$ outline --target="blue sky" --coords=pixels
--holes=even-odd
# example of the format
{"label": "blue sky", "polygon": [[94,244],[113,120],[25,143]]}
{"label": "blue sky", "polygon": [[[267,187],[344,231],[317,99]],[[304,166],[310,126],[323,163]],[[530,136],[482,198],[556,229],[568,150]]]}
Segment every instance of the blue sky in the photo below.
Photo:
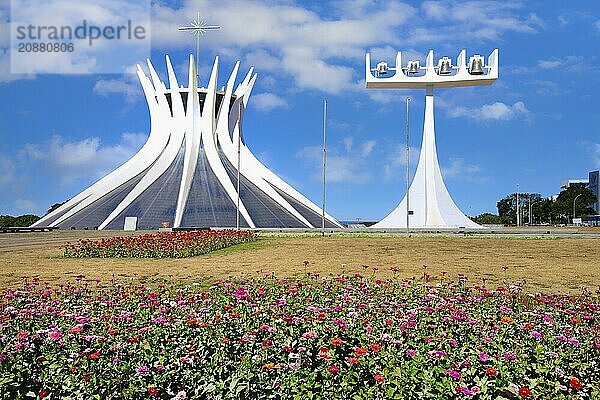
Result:
{"label": "blue sky", "polygon": [[[600,3],[551,1],[348,1],[218,1],[159,1],[152,4],[152,60],[163,78],[167,78],[163,55],[169,53],[183,83],[188,54],[195,49],[194,38],[176,29],[192,20],[199,9],[206,21],[223,27],[202,38],[201,75],[205,85],[215,55],[221,55],[220,85],[224,85],[235,61],[241,60],[242,72],[254,65],[259,76],[244,120],[244,133],[249,146],[269,167],[320,205],[320,148],[322,137],[322,100],[329,100],[328,148],[329,152],[328,212],[340,219],[380,219],[393,209],[404,195],[404,97],[411,96],[411,161],[414,172],[421,140],[424,104],[423,91],[376,91],[364,89],[364,53],[371,50],[375,58],[392,62],[397,49],[423,60],[429,48],[455,59],[460,50],[487,55],[496,47],[500,50],[500,76],[496,84],[484,87],[436,90],[436,125],[438,154],[448,188],[457,205],[469,215],[496,211],[496,201],[520,186],[522,191],[552,195],[558,191],[562,179],[587,177],[588,172],[600,167],[600,115],[597,96],[600,91]],[[70,198],[133,155],[143,145],[149,129],[149,113],[136,76],[131,74],[10,74],[7,51],[1,51],[0,62],[0,214],[44,213],[51,204]],[[0,47],[9,47],[8,2],[1,1]]]}

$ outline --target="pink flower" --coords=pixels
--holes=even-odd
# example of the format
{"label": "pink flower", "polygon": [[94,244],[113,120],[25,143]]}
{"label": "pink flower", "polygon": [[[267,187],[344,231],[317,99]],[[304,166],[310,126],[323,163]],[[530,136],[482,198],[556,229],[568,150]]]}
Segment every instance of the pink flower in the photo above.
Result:
{"label": "pink flower", "polygon": [[543,334],[537,331],[531,331],[530,335],[535,338],[537,339],[541,339],[543,336]]}
{"label": "pink flower", "polygon": [[460,380],[461,378],[461,376],[459,372],[455,370],[448,370],[444,371],[444,374],[449,376],[457,380]]}
{"label": "pink flower", "polygon": [[59,329],[55,329],[48,332],[48,337],[53,341],[59,341],[62,337],[62,331]]}
{"label": "pink flower", "polygon": [[489,359],[489,355],[483,352],[480,352],[478,356],[479,360],[482,362],[487,362]]}
{"label": "pink flower", "polygon": [[150,370],[148,366],[143,365],[137,368],[137,372],[138,374],[143,376],[149,374]]}
{"label": "pink flower", "polygon": [[340,370],[338,366],[334,365],[332,365],[327,368],[328,372],[332,374],[338,374]]}

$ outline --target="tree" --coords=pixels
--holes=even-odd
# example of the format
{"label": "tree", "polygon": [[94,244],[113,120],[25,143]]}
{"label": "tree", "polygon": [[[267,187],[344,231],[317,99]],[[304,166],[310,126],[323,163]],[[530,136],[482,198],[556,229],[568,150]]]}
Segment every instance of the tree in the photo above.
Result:
{"label": "tree", "polygon": [[[517,221],[517,193],[512,193],[497,202],[498,214],[501,219],[503,224],[512,225],[516,225]],[[532,214],[537,216],[536,212],[541,210],[538,204],[544,201],[539,193],[519,193],[519,207],[522,217],[529,216],[529,204],[531,200]],[[528,220],[522,218],[521,223]]]}
{"label": "tree", "polygon": [[498,215],[497,215],[490,213],[483,213],[471,218],[473,221],[479,224],[488,225],[498,225],[503,224],[503,218]]}
{"label": "tree", "polygon": [[591,207],[597,200],[592,191],[586,188],[574,186],[570,186],[559,194],[556,200],[552,205],[552,213],[560,218],[561,223],[569,223],[573,217],[573,206],[575,198],[577,197],[575,204],[575,211],[577,216],[585,216],[596,213]]}
{"label": "tree", "polygon": [[5,215],[0,216],[0,227],[27,227],[31,225],[41,218],[35,215],[27,214],[28,215],[23,215],[16,217]]}
{"label": "tree", "polygon": [[61,203],[56,203],[51,206],[48,210],[45,215],[47,215],[49,214],[67,202],[68,200]]}
{"label": "tree", "polygon": [[15,217],[14,217],[7,215],[0,215],[0,227],[9,227],[14,226]]}
{"label": "tree", "polygon": [[27,227],[38,221],[40,217],[35,215],[29,214],[25,214],[27,215],[22,215],[15,218],[14,225],[12,226],[21,227]]}

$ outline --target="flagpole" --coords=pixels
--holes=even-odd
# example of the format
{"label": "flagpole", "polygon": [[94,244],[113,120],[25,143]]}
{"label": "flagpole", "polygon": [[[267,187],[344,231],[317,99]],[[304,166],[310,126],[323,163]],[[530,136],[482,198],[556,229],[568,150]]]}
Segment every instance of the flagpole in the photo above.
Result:
{"label": "flagpole", "polygon": [[409,154],[409,109],[410,97],[406,97],[406,146],[405,150],[406,164],[406,210],[406,234],[408,238],[410,235],[410,230],[409,226],[410,224],[410,195],[409,197],[410,183]]}
{"label": "flagpole", "polygon": [[325,234],[325,212],[326,190],[326,132],[327,110],[327,102],[328,101],[324,100],[323,123],[323,164],[322,169],[323,167],[322,175],[323,173],[322,186],[322,236],[326,235]]}
{"label": "flagpole", "polygon": [[242,103],[242,99],[239,100],[238,126],[237,154],[237,196],[236,229],[239,230],[240,228],[240,175],[241,153],[241,123]]}

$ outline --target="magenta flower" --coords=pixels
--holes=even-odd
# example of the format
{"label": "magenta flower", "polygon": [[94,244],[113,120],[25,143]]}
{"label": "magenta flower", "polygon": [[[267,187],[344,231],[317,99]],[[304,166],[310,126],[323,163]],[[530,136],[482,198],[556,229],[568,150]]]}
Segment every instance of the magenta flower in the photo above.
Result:
{"label": "magenta flower", "polygon": [[148,366],[144,365],[141,366],[137,368],[137,373],[140,375],[144,376],[149,374],[150,370]]}
{"label": "magenta flower", "polygon": [[338,366],[334,365],[332,365],[327,368],[328,372],[332,374],[338,374],[340,370]]}
{"label": "magenta flower", "polygon": [[50,339],[51,340],[55,342],[60,340],[62,337],[62,331],[59,329],[55,329],[48,332],[48,336]]}
{"label": "magenta flower", "polygon": [[444,371],[444,374],[453,378],[457,380],[459,380],[461,379],[461,375],[458,371],[454,370],[448,370]]}
{"label": "magenta flower", "polygon": [[489,359],[489,355],[484,352],[480,352],[478,356],[479,360],[482,362],[487,362]]}
{"label": "magenta flower", "polygon": [[530,336],[531,336],[537,339],[541,339],[543,336],[543,334],[537,331],[531,331]]}

